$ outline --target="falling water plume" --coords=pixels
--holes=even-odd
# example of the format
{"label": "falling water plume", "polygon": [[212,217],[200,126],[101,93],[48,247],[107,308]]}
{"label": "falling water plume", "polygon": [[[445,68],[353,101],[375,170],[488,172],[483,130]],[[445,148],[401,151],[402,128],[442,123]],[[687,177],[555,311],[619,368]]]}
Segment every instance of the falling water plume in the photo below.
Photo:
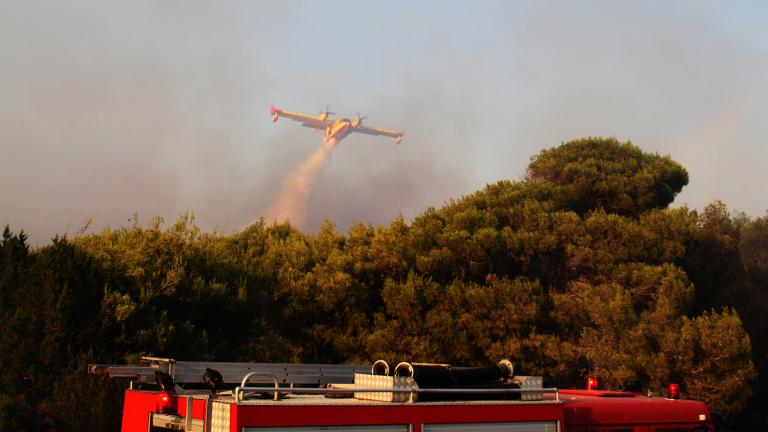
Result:
{"label": "falling water plume", "polygon": [[309,196],[315,183],[322,169],[327,165],[332,150],[337,143],[337,139],[331,138],[326,141],[285,178],[281,191],[277,198],[271,207],[266,220],[281,222],[287,220],[297,227],[302,228],[306,220],[306,207]]}

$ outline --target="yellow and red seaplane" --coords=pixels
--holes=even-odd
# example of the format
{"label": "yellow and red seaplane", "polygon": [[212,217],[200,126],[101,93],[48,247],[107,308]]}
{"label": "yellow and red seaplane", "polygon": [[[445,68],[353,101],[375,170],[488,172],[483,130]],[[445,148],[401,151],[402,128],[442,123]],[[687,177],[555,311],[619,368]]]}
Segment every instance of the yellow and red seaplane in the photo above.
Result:
{"label": "yellow and red seaplane", "polygon": [[270,113],[275,123],[281,117],[288,118],[300,122],[303,126],[318,130],[324,130],[324,144],[333,139],[338,142],[349,134],[354,132],[377,136],[381,135],[395,138],[395,143],[399,145],[405,132],[364,126],[362,121],[368,117],[358,115],[355,119],[344,118],[338,119],[328,118],[335,113],[329,112],[327,106],[325,111],[316,116],[282,110],[271,106]]}

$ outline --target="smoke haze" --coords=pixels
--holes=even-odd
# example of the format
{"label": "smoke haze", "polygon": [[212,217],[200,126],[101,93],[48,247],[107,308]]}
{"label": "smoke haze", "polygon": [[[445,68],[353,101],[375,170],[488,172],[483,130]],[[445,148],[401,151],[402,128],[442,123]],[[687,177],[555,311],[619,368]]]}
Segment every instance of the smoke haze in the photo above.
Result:
{"label": "smoke haze", "polygon": [[312,2],[102,1],[10,1],[0,3],[0,224],[27,231],[35,244],[45,244],[52,235],[75,232],[92,216],[91,230],[124,226],[135,212],[142,222],[158,214],[168,221],[191,209],[202,228],[233,232],[276,209],[286,177],[322,142],[322,136],[289,121],[273,124],[267,112],[270,105],[314,115],[326,104],[343,117],[361,110],[370,126],[407,130],[400,147],[385,138],[351,135],[340,144],[306,198],[305,229],[314,230],[328,217],[343,231],[354,221],[385,225],[400,214],[407,219],[501,179],[521,179],[530,157],[544,148],[584,136],[611,136],[632,141],[645,150],[668,154],[688,169],[691,181],[674,204],[701,208],[716,198],[753,216],[763,216],[768,206],[768,121],[768,32],[768,6],[762,3],[674,2],[615,3],[607,1],[563,2],[387,2],[379,4],[341,1]]}

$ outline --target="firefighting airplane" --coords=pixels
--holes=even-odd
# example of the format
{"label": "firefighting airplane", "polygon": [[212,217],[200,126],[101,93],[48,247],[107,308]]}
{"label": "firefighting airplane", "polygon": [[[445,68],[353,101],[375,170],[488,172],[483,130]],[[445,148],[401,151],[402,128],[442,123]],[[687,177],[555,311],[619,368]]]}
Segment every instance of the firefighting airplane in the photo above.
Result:
{"label": "firefighting airplane", "polygon": [[370,127],[364,126],[362,121],[367,117],[358,116],[354,119],[332,119],[327,117],[331,114],[327,109],[318,116],[314,116],[286,111],[270,106],[270,113],[275,123],[279,117],[285,117],[302,123],[302,126],[325,131],[323,142],[325,145],[329,140],[334,139],[338,142],[352,132],[356,132],[371,135],[383,135],[395,138],[395,143],[399,145],[405,132]]}

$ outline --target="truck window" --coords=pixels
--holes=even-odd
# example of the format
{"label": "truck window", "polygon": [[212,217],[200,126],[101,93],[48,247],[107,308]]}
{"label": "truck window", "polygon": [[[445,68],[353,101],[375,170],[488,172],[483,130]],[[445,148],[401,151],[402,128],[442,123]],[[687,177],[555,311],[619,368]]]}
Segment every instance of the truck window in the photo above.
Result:
{"label": "truck window", "polygon": [[422,432],[466,432],[470,431],[475,432],[556,432],[559,430],[557,422],[552,421],[548,422],[531,422],[497,423],[461,423],[439,424],[424,424],[422,428]]}
{"label": "truck window", "polygon": [[692,427],[661,427],[652,429],[655,432],[707,432],[706,427],[702,426],[696,426]]}
{"label": "truck window", "polygon": [[579,432],[646,432],[649,430],[647,426],[624,426],[617,429],[615,425],[611,427],[600,427],[596,428],[592,427],[585,429],[578,429]]}
{"label": "truck window", "polygon": [[408,432],[410,429],[410,425],[359,425],[355,426],[320,426],[298,427],[244,427],[242,432]]}

